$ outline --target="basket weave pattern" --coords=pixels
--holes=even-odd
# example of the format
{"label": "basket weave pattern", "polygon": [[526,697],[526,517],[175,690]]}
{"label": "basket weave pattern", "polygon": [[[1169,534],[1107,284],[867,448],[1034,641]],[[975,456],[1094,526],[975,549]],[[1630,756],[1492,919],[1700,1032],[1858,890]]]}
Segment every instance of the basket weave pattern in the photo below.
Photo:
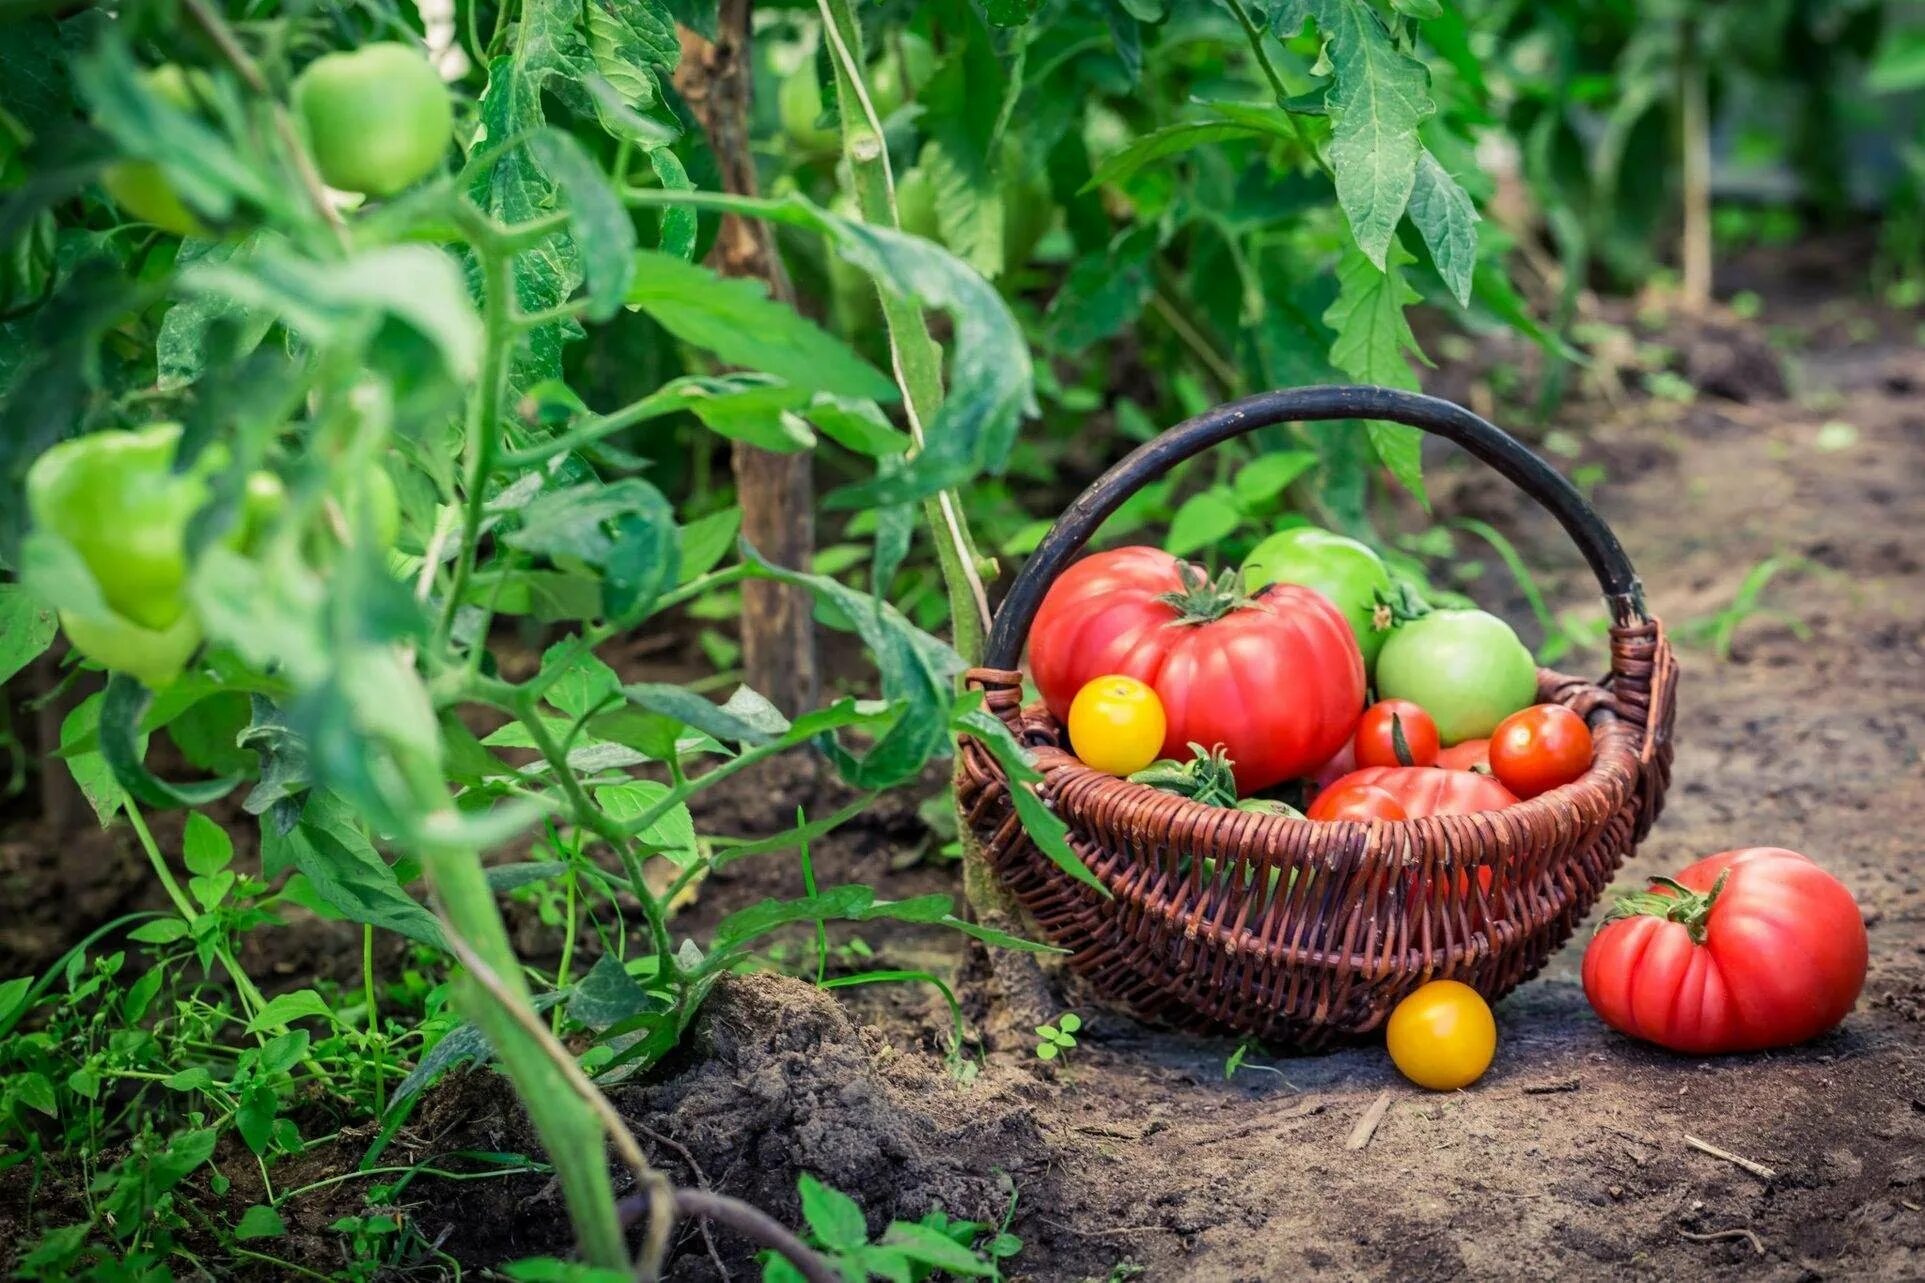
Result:
{"label": "basket weave pattern", "polygon": [[1202,1030],[1233,1031],[1309,1050],[1376,1029],[1400,999],[1430,978],[1459,978],[1494,1001],[1534,974],[1569,937],[1659,812],[1669,775],[1675,678],[1669,647],[1656,620],[1612,629],[1613,676],[1603,685],[1541,669],[1538,697],[1567,705],[1588,719],[1595,736],[1591,771],[1569,785],[1504,810],[1390,823],[1322,823],[1213,807],[1091,770],[1066,750],[1062,729],[1039,704],[1022,707],[1019,672],[975,668],[966,679],[1036,757],[1041,795],[1069,826],[1071,846],[1112,895],[1108,900],[1065,874],[1031,842],[1014,813],[1004,773],[980,743],[965,741],[958,789],[961,810],[998,874],[1051,942],[1070,950],[1069,964],[1101,993],[1149,1021]]}

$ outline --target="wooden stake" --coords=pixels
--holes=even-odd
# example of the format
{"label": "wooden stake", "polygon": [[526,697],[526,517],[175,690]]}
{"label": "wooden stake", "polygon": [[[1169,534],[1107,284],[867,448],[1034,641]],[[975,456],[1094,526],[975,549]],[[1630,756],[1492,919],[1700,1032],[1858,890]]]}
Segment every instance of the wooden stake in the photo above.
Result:
{"label": "wooden stake", "polygon": [[1391,1092],[1384,1090],[1360,1118],[1346,1140],[1345,1145],[1346,1150],[1361,1150],[1368,1145],[1391,1104]]}
{"label": "wooden stake", "polygon": [[[726,193],[754,196],[758,190],[748,131],[752,0],[720,0],[715,41],[681,28],[682,57],[674,81],[710,140]],[[746,682],[791,717],[815,706],[818,678],[811,600],[805,590],[753,578],[742,584],[741,626]],[[812,454],[778,454],[735,442],[731,456],[745,539],[773,564],[808,571],[814,548]],[[795,292],[775,248],[772,229],[761,222],[726,213],[709,259],[723,275],[761,279],[778,302],[794,305]]]}

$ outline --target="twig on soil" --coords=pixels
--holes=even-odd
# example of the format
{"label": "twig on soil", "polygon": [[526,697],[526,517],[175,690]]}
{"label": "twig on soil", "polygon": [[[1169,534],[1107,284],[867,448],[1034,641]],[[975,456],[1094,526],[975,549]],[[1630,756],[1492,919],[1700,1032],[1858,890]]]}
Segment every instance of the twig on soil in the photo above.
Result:
{"label": "twig on soil", "polygon": [[1754,1232],[1745,1228],[1734,1228],[1703,1233],[1690,1231],[1681,1228],[1677,1231],[1682,1237],[1695,1242],[1708,1242],[1723,1241],[1741,1238],[1748,1241],[1755,1254],[1762,1257],[1767,1254],[1764,1245]]}
{"label": "twig on soil", "polygon": [[1376,1099],[1358,1121],[1344,1143],[1347,1150],[1361,1150],[1368,1145],[1390,1106],[1391,1094],[1386,1088]]}
{"label": "twig on soil", "polygon": [[1692,1135],[1684,1134],[1683,1139],[1687,1146],[1714,1157],[1731,1163],[1766,1181],[1774,1179],[1776,1175],[1775,1170],[1763,1164],[1720,1148]]}
{"label": "twig on soil", "polygon": [[[653,1141],[676,1152],[687,1166],[697,1186],[707,1188],[712,1185],[689,1149],[677,1140],[641,1123],[635,1122],[630,1124],[634,1129]],[[731,1274],[720,1256],[706,1218],[697,1218],[696,1225],[705,1244],[707,1252],[723,1283],[731,1283]]]}
{"label": "twig on soil", "polygon": [[1035,1218],[1057,1229],[1086,1238],[1138,1235],[1146,1233],[1181,1234],[1178,1229],[1165,1225],[1145,1225],[1110,1227],[1092,1230],[1069,1224],[1040,1215]]}
{"label": "twig on soil", "polygon": [[[842,1283],[828,1263],[790,1230],[751,1204],[707,1190],[671,1187],[672,1215],[676,1219],[712,1220],[734,1230],[752,1242],[771,1249],[791,1263],[808,1283]],[[638,1192],[618,1200],[618,1210],[624,1225],[651,1214],[647,1192]]]}
{"label": "twig on soil", "polygon": [[1321,1112],[1327,1107],[1327,1103],[1315,1097],[1308,1097],[1296,1104],[1275,1113],[1271,1113],[1205,1139],[1199,1143],[1210,1144],[1240,1138],[1270,1129],[1275,1123],[1308,1117]]}
{"label": "twig on soil", "polygon": [[1540,1095],[1577,1092],[1580,1088],[1580,1081],[1577,1077],[1558,1081],[1524,1086],[1522,1090],[1524,1095]]}

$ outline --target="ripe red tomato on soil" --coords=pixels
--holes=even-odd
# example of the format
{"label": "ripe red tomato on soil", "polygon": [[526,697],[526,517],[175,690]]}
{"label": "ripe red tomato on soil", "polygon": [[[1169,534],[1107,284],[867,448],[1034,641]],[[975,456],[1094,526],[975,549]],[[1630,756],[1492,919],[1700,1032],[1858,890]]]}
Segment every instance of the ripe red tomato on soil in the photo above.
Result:
{"label": "ripe red tomato on soil", "polygon": [[1802,1043],[1836,1026],[1854,1006],[1865,977],[1869,947],[1862,914],[1848,889],[1804,855],[1782,848],[1760,847],[1725,852],[1700,861],[1645,891],[1620,900],[1587,947],[1582,966],[1582,982],[1592,1006],[1606,1023],[1621,1032],[1687,1054],[1751,1051]]}
{"label": "ripe red tomato on soil", "polygon": [[1462,814],[1501,809],[1516,804],[1518,799],[1496,779],[1474,772],[1427,767],[1368,767],[1357,770],[1333,783],[1330,793],[1359,785],[1373,785],[1386,791],[1402,806],[1409,818]]}
{"label": "ripe red tomato on soil", "polygon": [[1135,677],[1153,687],[1165,710],[1167,730],[1161,757],[1185,758],[1187,744],[1223,745],[1232,761],[1238,788],[1244,795],[1313,770],[1333,755],[1352,735],[1364,705],[1364,661],[1345,616],[1321,594],[1301,586],[1277,584],[1244,597],[1233,571],[1212,585],[1199,569],[1155,548],[1129,547],[1091,555],[1073,566],[1052,585],[1030,630],[1030,660],[1034,679],[1052,716],[1062,722],[1076,693],[1094,677],[1113,674]]}
{"label": "ripe red tomato on soil", "polygon": [[1401,821],[1410,818],[1405,808],[1388,790],[1372,784],[1351,784],[1328,789],[1318,795],[1307,813],[1307,818],[1317,821]]}
{"label": "ripe red tomato on soil", "polygon": [[1363,715],[1353,740],[1355,763],[1360,767],[1431,766],[1437,762],[1441,747],[1437,726],[1429,714],[1411,700],[1387,699],[1370,706]]}
{"label": "ripe red tomato on soil", "polygon": [[1531,798],[1579,778],[1592,764],[1593,737],[1583,718],[1565,705],[1539,704],[1510,715],[1496,727],[1490,739],[1488,757],[1493,774],[1520,798]]}

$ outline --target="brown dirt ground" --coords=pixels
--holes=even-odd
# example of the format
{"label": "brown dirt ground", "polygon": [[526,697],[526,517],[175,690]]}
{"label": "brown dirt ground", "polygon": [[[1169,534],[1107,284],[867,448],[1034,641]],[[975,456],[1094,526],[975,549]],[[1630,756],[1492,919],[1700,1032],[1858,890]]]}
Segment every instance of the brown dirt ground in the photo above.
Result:
{"label": "brown dirt ground", "polygon": [[[1434,1096],[1402,1083],[1378,1047],[1291,1059],[1254,1051],[1243,1073],[1224,1078],[1233,1043],[1167,1036],[1069,994],[1088,1024],[1069,1066],[1043,1066],[1016,1040],[1000,1039],[966,1084],[943,1069],[941,1004],[919,990],[883,985],[831,995],[776,976],[743,977],[719,988],[686,1053],[649,1083],[619,1089],[617,1102],[673,1176],[754,1200],[794,1224],[796,1172],[807,1170],[858,1197],[876,1226],[941,1205],[951,1213],[995,1220],[1015,1188],[1019,1279],[1532,1278],[1925,1278],[1925,891],[1918,840],[1898,819],[1925,808],[1925,564],[1915,528],[1925,512],[1925,362],[1908,319],[1822,301],[1836,288],[1836,260],[1769,282],[1764,320],[1670,331],[1675,366],[1722,393],[1684,405],[1644,397],[1588,398],[1562,418],[1605,474],[1595,497],[1645,576],[1653,609],[1684,634],[1725,607],[1762,558],[1797,558],[1763,594],[1770,613],[1745,621],[1728,662],[1699,646],[1686,649],[1670,807],[1621,884],[1732,846],[1779,843],[1810,852],[1857,893],[1871,933],[1871,970],[1857,1011],[1839,1032],[1794,1051],[1697,1061],[1630,1044],[1597,1022],[1577,985],[1578,944],[1497,1008],[1501,1043],[1493,1070],[1470,1091]],[[552,1186],[534,1178],[464,1183],[415,1181],[407,1209],[425,1238],[472,1267],[565,1247],[565,1218]],[[388,1161],[464,1149],[529,1152],[533,1140],[503,1084],[482,1072],[455,1076],[429,1096]],[[1439,512],[1482,515],[1508,532],[1537,567],[1553,605],[1589,608],[1595,596],[1550,521],[1457,458],[1437,464]],[[950,867],[926,859],[901,872],[902,855],[925,840],[909,800],[867,814],[817,851],[819,878],[876,882],[899,896],[955,887]],[[838,792],[790,776],[733,791],[704,808],[720,832],[778,827],[799,793],[829,807]],[[793,864],[775,857],[712,878],[680,925],[691,932],[750,899],[800,890]],[[881,964],[958,971],[963,952],[948,935],[863,929]],[[287,1216],[318,1267],[338,1263],[339,1248],[312,1234],[362,1204],[340,1186]],[[1782,362],[1785,392],[1750,377],[1769,333],[1797,340]],[[64,927],[101,921],[139,897],[124,888],[62,914]],[[1343,1144],[1359,1116],[1386,1090],[1391,1108],[1363,1151]],[[673,1278],[715,1278],[700,1240],[685,1233]],[[0,844],[0,878],[32,879],[34,843]],[[1768,1179],[1685,1146],[1687,1133],[1774,1169]],[[1523,617],[1496,567],[1480,596]],[[717,1237],[736,1278],[754,1276],[742,1245]],[[20,959],[36,941],[11,928],[0,939]],[[1445,391],[1477,397],[1477,380]]]}

